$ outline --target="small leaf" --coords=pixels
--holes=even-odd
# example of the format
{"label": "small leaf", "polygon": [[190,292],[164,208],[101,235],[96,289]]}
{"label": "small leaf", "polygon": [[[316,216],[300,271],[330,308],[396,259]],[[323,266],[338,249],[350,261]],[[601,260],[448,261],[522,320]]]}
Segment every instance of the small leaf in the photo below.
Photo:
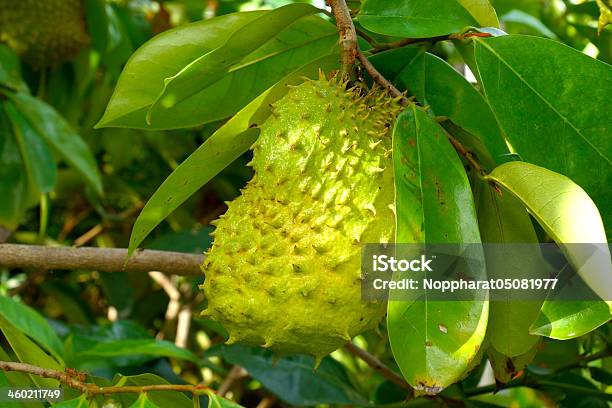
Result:
{"label": "small leaf", "polygon": [[495,10],[489,1],[490,0],[457,0],[464,8],[470,12],[470,13],[481,26],[486,27],[499,27],[499,22]]}
{"label": "small leaf", "polygon": [[212,390],[207,390],[206,394],[207,394],[209,402],[208,403],[208,408],[242,408],[242,406],[234,402],[224,398],[216,394]]}
{"label": "small leaf", "polygon": [[[29,204],[30,198],[28,181],[18,145],[13,134],[11,126],[8,119],[5,114],[3,109],[0,109],[0,164],[0,181],[0,198],[0,225],[10,229],[14,228],[21,222],[23,215]],[[0,104],[0,108],[4,105]]]}
{"label": "small leaf", "polygon": [[[462,164],[439,125],[414,105],[410,105],[398,118],[393,133],[393,154],[395,169],[397,224],[396,243],[438,243],[473,244],[481,241],[469,184]],[[485,335],[488,312],[488,302],[469,298],[465,301],[429,301],[425,291],[421,298],[410,301],[390,301],[388,305],[388,325],[389,339],[394,356],[403,375],[412,386],[427,393],[437,393],[460,378],[477,356]],[[463,272],[474,279],[485,279],[484,254],[479,247],[469,255],[480,262],[470,263]]]}
{"label": "small leaf", "polygon": [[526,352],[512,357],[506,355],[499,352],[492,347],[487,350],[487,354],[492,367],[496,382],[507,383],[513,379],[516,375],[532,362],[538,351],[538,344],[536,343],[531,346]]}
{"label": "small leaf", "polygon": [[[52,357],[46,353],[24,334],[0,314],[0,330],[4,335],[8,343],[20,361],[25,363],[59,371],[63,371],[63,366]],[[30,376],[36,386],[42,388],[56,388],[60,385],[57,380],[39,377],[34,375]]]}
{"label": "small leaf", "polygon": [[8,96],[13,100],[20,112],[34,129],[70,165],[76,169],[97,194],[102,194],[102,185],[96,162],[88,146],[81,138],[52,107],[37,98],[21,93],[12,93]]}
{"label": "small leaf", "polygon": [[0,84],[1,84],[16,91],[25,92],[29,92],[27,85],[23,81],[20,70],[21,70],[19,57],[17,55],[13,50],[6,45],[0,43]]}
{"label": "small leaf", "polygon": [[82,395],[76,398],[64,401],[60,403],[56,404],[53,405],[54,408],[87,408],[89,404],[86,394],[82,394]]}
{"label": "small leaf", "polygon": [[398,1],[390,8],[388,0],[364,0],[358,18],[359,23],[369,30],[376,33],[391,36],[415,38],[424,38],[440,36],[460,31],[467,26],[475,26],[479,23],[461,4],[459,0],[430,0],[425,2],[420,0],[412,0]]}
{"label": "small leaf", "polygon": [[129,407],[131,408],[160,408],[160,407],[149,400],[146,393],[141,393],[138,398],[136,402]]}
{"label": "small leaf", "polygon": [[590,374],[592,379],[606,385],[612,385],[612,373],[602,368],[596,367],[589,367]]}
{"label": "small leaf", "polygon": [[4,103],[5,112],[13,124],[13,133],[19,145],[24,165],[29,179],[29,183],[34,190],[36,200],[41,193],[48,193],[54,188],[57,177],[57,170],[55,162],[51,152],[47,144],[43,138],[37,134],[31,126],[20,113],[15,108],[11,101]]}
{"label": "small leaf", "polygon": [[135,250],[155,227],[189,197],[249,148],[258,136],[257,126],[263,123],[270,114],[269,104],[283,96],[288,90],[287,85],[299,83],[302,75],[312,77],[317,74],[319,68],[323,69],[337,65],[337,57],[329,56],[320,59],[306,66],[302,70],[286,77],[251,102],[212,135],[180,165],[173,172],[162,184],[149,200],[135,222],[130,239],[129,250],[130,255]]}
{"label": "small leaf", "polygon": [[609,0],[595,0],[598,6],[600,11],[600,15],[598,21],[598,30],[597,32],[599,36],[603,30],[606,26],[612,22],[612,5]]}
{"label": "small leaf", "polygon": [[330,357],[324,358],[318,368],[314,371],[315,361],[312,357],[299,355],[276,358],[271,352],[258,348],[239,345],[223,346],[221,355],[227,362],[244,367],[252,377],[289,404],[299,406],[312,406],[322,404],[340,404],[367,405],[367,401],[352,387],[343,366]]}
{"label": "small leaf", "polygon": [[46,319],[33,309],[22,303],[0,294],[0,314],[14,325],[18,329],[41,345],[59,361],[62,361],[63,346],[61,341]]}
{"label": "small leaf", "polygon": [[173,343],[164,340],[144,339],[131,339],[129,340],[118,340],[99,343],[88,349],[78,351],[73,358],[77,359],[98,358],[103,357],[108,358],[122,356],[139,355],[146,355],[156,357],[168,357],[197,362],[198,358],[193,353],[186,349],[180,348]]}

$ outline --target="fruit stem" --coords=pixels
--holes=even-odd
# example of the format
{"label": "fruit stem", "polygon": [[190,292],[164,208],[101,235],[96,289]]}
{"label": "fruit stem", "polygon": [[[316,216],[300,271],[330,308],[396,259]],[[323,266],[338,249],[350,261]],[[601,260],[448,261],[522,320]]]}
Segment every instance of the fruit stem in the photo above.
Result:
{"label": "fruit stem", "polygon": [[335,18],[340,38],[339,43],[340,47],[341,65],[341,73],[344,78],[350,78],[353,70],[358,50],[357,36],[348,7],[347,6],[345,0],[327,0],[327,4],[331,7]]}

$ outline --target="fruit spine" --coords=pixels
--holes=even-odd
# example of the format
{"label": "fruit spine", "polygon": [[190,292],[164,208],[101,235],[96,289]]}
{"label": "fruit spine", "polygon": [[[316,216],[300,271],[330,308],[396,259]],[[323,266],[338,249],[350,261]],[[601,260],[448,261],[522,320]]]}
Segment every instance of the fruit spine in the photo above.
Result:
{"label": "fruit spine", "polygon": [[215,222],[214,243],[203,265],[205,276],[204,290],[209,305],[203,314],[221,323],[230,333],[228,343],[241,342],[268,347],[280,353],[308,353],[319,359],[342,346],[354,336],[377,325],[385,313],[385,304],[361,302],[360,244],[371,242],[389,242],[393,240],[395,226],[393,173],[390,132],[394,121],[401,108],[397,100],[380,90],[374,90],[364,95],[360,87],[346,89],[346,85],[322,76],[316,81],[310,80],[290,90],[287,95],[272,106],[272,115],[261,127],[260,137],[253,147],[254,157],[251,164],[256,173],[240,196],[228,204],[228,211]]}

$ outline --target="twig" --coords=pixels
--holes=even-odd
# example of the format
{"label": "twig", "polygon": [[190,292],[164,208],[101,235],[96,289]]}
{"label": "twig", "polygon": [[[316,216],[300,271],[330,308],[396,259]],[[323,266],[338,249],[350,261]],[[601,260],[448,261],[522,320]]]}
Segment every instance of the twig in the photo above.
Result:
{"label": "twig", "polygon": [[352,20],[349,9],[346,4],[345,0],[327,0],[327,2],[331,7],[336,20],[336,24],[339,32],[340,38],[339,42],[342,68],[342,76],[349,76],[355,61],[358,51],[357,35]]}
{"label": "twig", "polygon": [[381,374],[385,378],[390,381],[405,389],[412,391],[413,389],[404,379],[404,378],[386,366],[376,357],[365,350],[357,346],[353,342],[349,342],[344,346],[348,351],[362,360],[366,363],[373,369]]}
{"label": "twig", "polygon": [[409,101],[402,92],[401,92],[389,81],[379,72],[362,52],[358,49],[358,56],[359,60],[364,68],[370,75],[374,81],[378,83],[384,88],[390,92],[394,97],[400,97],[400,103],[404,105],[408,104]]}
{"label": "twig", "polygon": [[594,354],[585,356],[581,356],[578,360],[564,366],[560,367],[555,370],[555,374],[557,374],[569,370],[582,367],[590,362],[609,357],[612,357],[612,349],[606,349]]}
{"label": "twig", "polygon": [[395,97],[400,97],[401,104],[407,104],[408,100],[401,92],[376,69],[358,47],[356,31],[347,6],[345,0],[328,0],[327,2],[331,7],[335,17],[340,36],[342,68],[342,74],[345,75],[349,73],[352,65],[355,63],[355,59],[358,58],[365,70],[370,74],[372,78],[391,93]]}
{"label": "twig", "polygon": [[470,164],[479,174],[484,175],[485,172],[469,150],[458,140],[447,131],[441,127],[444,131],[448,139],[451,143],[457,152],[465,158]]}
{"label": "twig", "polygon": [[223,382],[220,386],[217,392],[219,396],[224,396],[231,388],[236,381],[246,376],[247,374],[245,370],[239,365],[234,365]]}
{"label": "twig", "polygon": [[30,268],[46,270],[55,269],[71,269],[94,270],[102,272],[140,272],[159,271],[179,275],[201,275],[200,265],[203,260],[203,256],[199,255],[165,251],[146,250],[138,251],[126,262],[127,254],[127,249],[84,247],[77,248],[69,247],[52,247],[32,245],[8,244],[0,244],[0,267],[17,268]]}
{"label": "twig", "polygon": [[87,376],[85,373],[81,373],[73,369],[67,369],[63,372],[51,369],[47,369],[24,363],[10,362],[0,361],[0,370],[20,372],[38,376],[39,377],[56,379],[66,386],[80,391],[89,395],[103,395],[125,393],[140,393],[152,391],[170,391],[189,392],[195,395],[199,394],[206,390],[211,390],[210,388],[202,385],[164,384],[137,386],[121,386],[101,387],[96,384],[86,382]]}

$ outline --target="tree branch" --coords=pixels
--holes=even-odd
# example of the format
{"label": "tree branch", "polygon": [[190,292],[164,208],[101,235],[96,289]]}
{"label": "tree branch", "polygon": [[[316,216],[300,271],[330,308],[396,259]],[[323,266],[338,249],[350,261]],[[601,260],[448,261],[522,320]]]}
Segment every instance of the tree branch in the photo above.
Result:
{"label": "tree branch", "polygon": [[118,248],[72,247],[55,247],[12,244],[0,244],[0,267],[15,268],[30,268],[47,270],[52,269],[71,269],[94,270],[102,272],[140,272],[159,271],[170,274],[181,275],[201,275],[200,265],[203,260],[203,255],[199,255],[165,251],[147,250],[138,251],[127,261],[127,250]]}
{"label": "tree branch", "polygon": [[152,391],[170,391],[189,392],[195,395],[200,394],[207,390],[213,391],[208,387],[201,385],[175,384],[162,384],[139,386],[119,386],[101,387],[96,384],[86,382],[87,375],[72,369],[67,369],[63,372],[44,368],[24,363],[10,362],[0,361],[0,370],[20,372],[38,376],[38,377],[55,379],[69,387],[80,391],[89,395],[103,395],[125,393],[140,393]]}
{"label": "tree branch", "polygon": [[336,22],[340,37],[339,43],[343,76],[349,76],[355,61],[358,51],[357,35],[352,20],[349,9],[346,4],[345,0],[326,0],[332,9]]}
{"label": "tree branch", "polygon": [[349,342],[344,346],[349,352],[362,360],[366,363],[373,369],[381,374],[383,377],[399,386],[412,392],[413,388],[405,381],[403,377],[398,374],[385,365],[375,356],[351,342]]}

